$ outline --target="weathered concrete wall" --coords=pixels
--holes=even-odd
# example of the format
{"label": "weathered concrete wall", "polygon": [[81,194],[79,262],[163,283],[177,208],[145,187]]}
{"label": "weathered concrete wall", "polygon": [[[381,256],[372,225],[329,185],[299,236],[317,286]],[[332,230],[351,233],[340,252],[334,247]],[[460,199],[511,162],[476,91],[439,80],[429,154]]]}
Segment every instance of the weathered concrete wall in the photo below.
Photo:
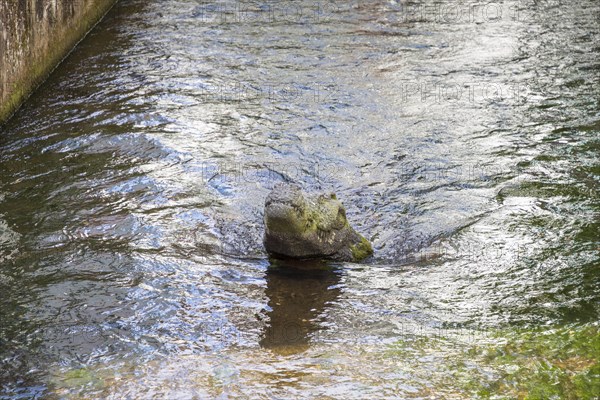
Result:
{"label": "weathered concrete wall", "polygon": [[6,120],[69,52],[101,18],[117,0],[0,0],[0,124]]}

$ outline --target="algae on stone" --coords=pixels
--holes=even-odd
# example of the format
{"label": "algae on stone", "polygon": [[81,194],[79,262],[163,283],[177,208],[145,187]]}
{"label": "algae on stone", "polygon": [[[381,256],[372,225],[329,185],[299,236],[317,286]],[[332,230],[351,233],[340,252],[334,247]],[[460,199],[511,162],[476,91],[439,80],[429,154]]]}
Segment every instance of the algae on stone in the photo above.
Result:
{"label": "algae on stone", "polygon": [[295,258],[324,258],[342,261],[360,261],[373,253],[370,243],[353,229],[347,221],[346,210],[335,194],[306,196],[297,185],[279,183],[265,200],[265,246],[268,252],[274,255]]}

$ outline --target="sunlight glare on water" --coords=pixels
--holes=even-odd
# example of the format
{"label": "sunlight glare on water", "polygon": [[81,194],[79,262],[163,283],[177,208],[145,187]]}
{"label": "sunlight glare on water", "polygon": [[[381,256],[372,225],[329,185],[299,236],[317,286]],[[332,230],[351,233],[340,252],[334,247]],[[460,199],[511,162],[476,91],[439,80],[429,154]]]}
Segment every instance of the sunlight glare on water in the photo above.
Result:
{"label": "sunlight glare on water", "polygon": [[[122,0],[19,111],[0,133],[0,398],[14,399],[41,396],[64,398],[470,398],[540,391],[540,398],[585,398],[597,388],[599,302],[599,258],[600,5],[593,0],[570,3],[558,0],[475,3],[371,1],[221,2],[178,0]],[[334,191],[347,208],[349,222],[374,244],[375,256],[363,264],[335,263],[311,273],[271,265],[262,245],[264,199],[274,184],[292,181],[306,189]],[[554,385],[545,368],[568,379],[571,386]]]}

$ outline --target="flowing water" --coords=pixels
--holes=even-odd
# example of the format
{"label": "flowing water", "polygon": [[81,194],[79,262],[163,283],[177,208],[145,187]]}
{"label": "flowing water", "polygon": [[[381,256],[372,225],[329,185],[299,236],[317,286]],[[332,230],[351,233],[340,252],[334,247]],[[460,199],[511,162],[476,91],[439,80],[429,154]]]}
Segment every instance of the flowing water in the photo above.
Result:
{"label": "flowing water", "polygon": [[[481,3],[368,1],[220,2],[185,0],[122,0],[26,103],[0,134],[0,398],[465,398],[493,396],[544,398],[592,398],[599,387],[600,243],[600,3],[593,1],[528,0]],[[375,256],[363,264],[339,263],[310,272],[271,265],[262,245],[262,213],[266,194],[280,181],[296,182],[308,190],[334,190],[347,207],[349,221],[374,244]]]}

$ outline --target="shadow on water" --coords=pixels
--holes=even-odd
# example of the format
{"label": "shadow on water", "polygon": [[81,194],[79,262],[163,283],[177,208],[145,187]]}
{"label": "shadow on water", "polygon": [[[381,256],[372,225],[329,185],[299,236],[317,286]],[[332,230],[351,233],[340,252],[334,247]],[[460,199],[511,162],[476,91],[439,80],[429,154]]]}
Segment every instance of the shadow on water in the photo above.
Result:
{"label": "shadow on water", "polygon": [[272,262],[266,273],[267,286],[266,293],[269,310],[268,315],[269,321],[260,344],[263,348],[282,354],[291,354],[303,352],[308,349],[311,339],[322,327],[319,323],[319,318],[331,303],[335,302],[341,291],[339,287],[341,278],[340,271],[333,266],[320,261],[282,261],[278,260]]}

